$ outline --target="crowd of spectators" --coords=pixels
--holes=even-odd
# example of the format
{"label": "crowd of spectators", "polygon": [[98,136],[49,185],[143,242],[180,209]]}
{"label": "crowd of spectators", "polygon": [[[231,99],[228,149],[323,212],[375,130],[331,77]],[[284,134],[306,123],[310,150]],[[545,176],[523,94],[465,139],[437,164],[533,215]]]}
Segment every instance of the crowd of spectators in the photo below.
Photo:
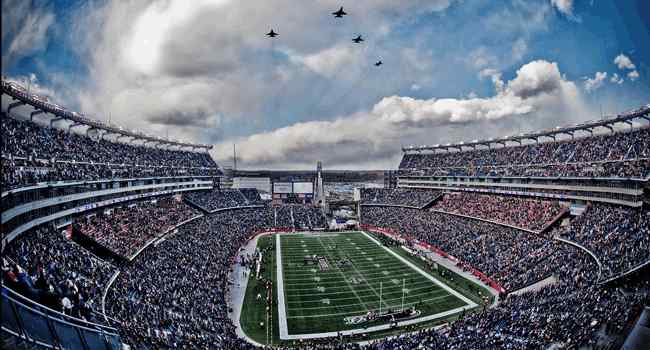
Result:
{"label": "crowd of spectators", "polygon": [[209,348],[229,350],[255,348],[236,336],[234,326],[228,317],[228,307],[225,299],[228,288],[228,275],[234,255],[253,231],[272,226],[265,209],[242,209],[215,213],[192,222],[181,228],[179,233],[169,238],[154,249],[145,250],[117,279],[107,295],[108,314],[122,321],[121,338],[135,348],[172,348],[205,349]]}
{"label": "crowd of spectators", "polygon": [[294,228],[294,221],[293,219],[291,205],[283,205],[271,207],[272,212],[273,210],[275,226],[282,228]]}
{"label": "crowd of spectators", "polygon": [[458,152],[411,153],[404,154],[399,167],[403,173],[423,173],[428,175],[451,176],[581,176],[646,177],[650,176],[650,129],[646,127],[631,131],[566,140],[497,148],[481,149]]}
{"label": "crowd of spectators", "polygon": [[310,206],[296,205],[292,205],[291,208],[293,212],[294,226],[299,229],[310,228],[327,228],[328,226],[325,217],[323,213],[319,208]]}
{"label": "crowd of spectators", "polygon": [[212,212],[219,209],[230,208],[252,205],[243,193],[236,189],[214,189],[210,191],[205,191],[191,192],[184,195],[186,200],[208,212]]}
{"label": "crowd of spectators", "polygon": [[159,167],[151,167],[110,164],[112,165],[62,162],[53,162],[49,160],[31,159],[33,160],[2,158],[2,190],[4,191],[35,184],[41,183],[63,181],[89,181],[105,179],[124,179],[158,177],[203,176],[214,176],[218,174],[218,168],[176,168],[163,166]]}
{"label": "crowd of spectators", "polygon": [[500,196],[480,194],[469,192],[446,193],[440,200],[439,199],[431,209],[451,213],[464,215],[497,222],[533,231],[540,231],[545,228],[564,210],[558,201],[510,196]]}
{"label": "crowd of spectators", "polygon": [[480,313],[472,314],[453,324],[446,336],[442,348],[486,349],[490,348],[509,349],[594,348],[598,345],[599,334],[618,334],[631,317],[630,311],[634,306],[642,305],[648,301],[647,295],[625,294],[598,286],[588,277],[594,267],[590,265],[584,267],[580,265],[581,259],[577,256],[577,260],[569,261],[565,263],[568,268],[564,271],[558,270],[559,283],[546,286],[539,290],[509,297],[496,308]]}
{"label": "crowd of spectators", "polygon": [[360,190],[361,204],[376,204],[399,205],[415,207],[420,208],[428,204],[440,194],[440,191],[418,189],[396,188],[362,188]]}
{"label": "crowd of spectators", "polygon": [[536,282],[550,275],[553,267],[563,262],[552,258],[556,244],[535,234],[482,221],[438,212],[398,207],[362,207],[361,222],[378,227],[391,229],[438,248],[460,260],[463,267],[473,267],[499,283],[505,290],[515,290]]}
{"label": "crowd of spectators", "polygon": [[160,199],[138,202],[102,211],[75,222],[74,233],[87,237],[121,257],[129,259],[148,242],[152,239],[165,233],[175,226],[185,221],[200,215],[199,211],[172,196]]}
{"label": "crowd of spectators", "polygon": [[595,254],[602,264],[604,278],[622,273],[650,260],[650,211],[646,209],[623,207],[605,204],[589,204],[584,212],[573,221],[571,225],[559,232],[560,236],[580,244]]}
{"label": "crowd of spectators", "polygon": [[45,127],[30,121],[25,121],[9,118],[3,113],[0,119],[0,132],[3,139],[1,151],[3,160],[2,170],[3,174],[2,179],[3,190],[46,181],[77,180],[93,180],[103,178],[124,178],[158,176],[178,176],[185,175],[200,176],[216,175],[220,173],[216,164],[208,153],[163,149],[93,138],[54,128]]}
{"label": "crowd of spectators", "polygon": [[[510,295],[495,308],[468,315],[453,323],[444,332],[428,330],[371,343],[367,348],[372,350],[430,348],[453,349],[545,349],[555,346],[566,348],[594,347],[598,345],[599,334],[619,334],[632,316],[629,312],[636,306],[647,305],[650,301],[647,292],[624,293],[598,285],[598,267],[589,255],[578,249],[557,243],[534,250],[518,255],[524,259],[512,260],[510,266],[502,266],[501,257],[491,254],[499,251],[502,244],[515,246],[520,245],[519,239],[526,240],[535,239],[532,235],[515,237],[502,236],[512,241],[483,245],[486,262],[505,268],[491,276],[503,282],[525,280],[522,286],[552,274],[558,282],[536,290],[517,295]],[[420,211],[423,220],[417,219],[417,210],[398,208],[363,208],[362,220],[373,225],[393,227],[395,221],[387,218],[398,216],[405,229],[399,231],[410,234],[414,238],[447,248],[453,248],[454,237],[442,238],[438,236],[461,234],[467,240],[467,252],[457,251],[456,257],[479,263],[472,254],[475,244],[467,234],[466,227],[480,232],[484,230],[467,219],[465,225],[446,220],[442,216],[432,217],[430,213]],[[545,250],[541,259],[526,260],[527,255],[536,255]],[[440,229],[454,225],[448,233]],[[427,226],[426,222],[439,222],[443,223]],[[486,269],[487,265],[481,264],[478,269]],[[410,212],[406,216],[398,212]]]}
{"label": "crowd of spectators", "polygon": [[49,226],[43,226],[37,229],[27,232],[15,240],[9,243],[3,252],[3,284],[17,292],[51,309],[72,316],[94,322],[103,321],[96,318],[93,310],[99,310],[103,290],[116,270],[115,266],[97,257],[66,237],[63,233]]}

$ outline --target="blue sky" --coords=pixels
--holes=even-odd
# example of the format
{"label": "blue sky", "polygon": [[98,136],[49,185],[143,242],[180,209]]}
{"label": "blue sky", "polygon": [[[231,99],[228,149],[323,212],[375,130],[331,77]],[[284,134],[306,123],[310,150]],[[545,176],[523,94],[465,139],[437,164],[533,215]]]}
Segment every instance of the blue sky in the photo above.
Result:
{"label": "blue sky", "polygon": [[[639,0],[606,1],[602,0],[422,0],[402,1],[376,0],[299,2],[286,0],[244,3],[232,0],[98,1],[7,1],[2,2],[2,76],[26,83],[55,102],[98,118],[170,137],[215,144],[214,157],[228,165],[233,142],[238,144],[239,164],[249,168],[305,168],[322,159],[330,168],[395,168],[403,145],[440,143],[494,136],[593,119],[601,113],[615,113],[650,103],[649,71],[650,53],[650,2]],[[328,13],[344,5],[350,16],[337,20]],[[349,40],[360,33],[367,39],[362,45],[355,45]],[[272,27],[281,35],[271,40],[263,35]],[[380,59],[383,66],[373,66]]]}

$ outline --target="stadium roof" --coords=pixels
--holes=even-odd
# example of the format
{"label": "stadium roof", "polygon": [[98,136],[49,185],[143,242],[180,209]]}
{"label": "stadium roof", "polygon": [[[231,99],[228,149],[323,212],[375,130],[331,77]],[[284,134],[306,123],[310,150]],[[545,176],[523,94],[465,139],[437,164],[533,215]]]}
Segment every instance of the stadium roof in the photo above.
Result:
{"label": "stadium roof", "polygon": [[69,111],[59,105],[49,102],[46,98],[30,93],[22,86],[14,82],[9,82],[2,79],[1,92],[10,96],[14,99],[20,101],[20,105],[25,104],[29,105],[36,109],[45,113],[50,113],[59,118],[72,121],[79,125],[84,125],[94,129],[102,130],[109,134],[121,135],[126,137],[130,137],[134,139],[157,143],[172,146],[197,148],[209,150],[214,146],[207,144],[197,144],[171,140],[164,138],[150,135],[137,131],[124,129],[123,127],[90,118],[81,113]]}
{"label": "stadium roof", "polygon": [[520,143],[524,140],[533,140],[537,141],[540,137],[547,137],[555,139],[556,135],[564,134],[573,136],[574,132],[579,131],[586,131],[591,133],[594,128],[599,127],[609,128],[611,131],[613,125],[619,123],[626,123],[631,124],[631,120],[642,118],[650,121],[650,104],[646,104],[640,108],[620,114],[616,116],[603,119],[589,121],[574,125],[562,127],[557,127],[536,132],[524,133],[517,135],[484,140],[474,140],[470,142],[461,142],[453,144],[446,144],[442,145],[438,144],[429,146],[409,146],[401,148],[403,152],[417,152],[427,150],[433,151],[441,149],[443,150],[454,149],[462,150],[464,148],[474,148],[480,145],[488,146],[494,144],[500,144],[504,145],[508,142],[513,142]]}

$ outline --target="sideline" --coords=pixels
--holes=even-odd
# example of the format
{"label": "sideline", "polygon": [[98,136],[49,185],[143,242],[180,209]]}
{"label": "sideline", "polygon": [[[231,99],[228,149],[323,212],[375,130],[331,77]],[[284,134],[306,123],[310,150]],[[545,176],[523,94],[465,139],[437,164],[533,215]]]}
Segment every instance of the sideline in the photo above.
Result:
{"label": "sideline", "polygon": [[[257,246],[258,238],[268,235],[271,235],[275,232],[267,232],[256,235],[253,239],[249,240],[238,252],[233,263],[233,268],[228,277],[228,281],[232,281],[232,284],[227,293],[227,304],[233,310],[227,314],[235,326],[235,330],[238,337],[242,338],[249,343],[259,347],[264,347],[265,345],[257,342],[246,335],[240,323],[241,314],[247,287],[250,274],[243,278],[243,272],[245,268],[238,264],[236,262],[240,256],[248,254],[253,254]],[[249,273],[253,273],[251,270]]]}

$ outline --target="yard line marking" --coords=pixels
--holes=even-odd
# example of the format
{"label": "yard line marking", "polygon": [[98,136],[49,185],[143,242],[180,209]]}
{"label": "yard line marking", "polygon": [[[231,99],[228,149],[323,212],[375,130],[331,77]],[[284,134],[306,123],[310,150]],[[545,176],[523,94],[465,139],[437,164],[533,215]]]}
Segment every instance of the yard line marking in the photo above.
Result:
{"label": "yard line marking", "polygon": [[[422,276],[412,273],[406,273],[400,274],[399,271],[391,273],[387,270],[388,274],[384,274],[383,272],[375,272],[371,273],[363,271],[362,270],[362,274],[365,280],[372,281],[381,281],[386,280],[387,275],[393,276],[393,278],[398,277],[401,279],[412,279],[416,277],[420,278]],[[325,283],[334,281],[335,282],[341,279],[334,276],[315,276],[319,279],[316,280],[313,274],[308,277],[304,277],[299,278],[285,279],[286,285],[299,285],[307,283],[312,280],[321,281]]]}
{"label": "yard line marking", "polygon": [[[301,291],[312,291],[314,287],[322,285],[319,283],[320,284],[308,283],[303,284],[310,287],[306,288],[293,288],[287,291],[287,295],[288,295],[292,292]],[[444,290],[443,289],[435,285],[431,285],[430,281],[422,281],[412,284],[413,285],[427,285],[431,286],[440,290]],[[327,286],[328,290],[347,289],[347,286],[341,286],[337,287],[336,286],[332,287],[328,287]],[[360,288],[355,289],[359,291],[362,291],[366,289]],[[389,289],[394,288],[393,286],[388,286],[385,288]]]}
{"label": "yard line marking", "polygon": [[[345,281],[348,285],[353,293],[356,295],[360,303],[368,310],[370,310],[364,302],[357,294],[353,287],[351,286],[349,282],[346,278],[345,274],[342,273],[342,271],[338,270],[341,274]],[[319,237],[317,238],[320,244],[324,247],[322,242],[321,237]]]}
{"label": "yard line marking", "polygon": [[[315,315],[317,314],[305,315],[301,316],[297,315],[292,316],[288,316],[288,318],[306,318],[323,317],[343,315],[349,314],[355,312],[353,311],[351,312],[346,312],[331,314],[321,314]],[[444,299],[450,297],[454,295],[446,294],[443,296],[426,299],[422,299],[421,302],[430,302],[432,301]],[[332,306],[324,307],[301,308],[295,310],[304,310],[327,309],[332,309]],[[420,301],[419,300],[415,302],[405,303],[404,306],[411,305],[417,305]],[[357,304],[349,304],[347,305],[336,305],[341,307],[359,305]],[[400,298],[395,298],[401,300],[401,296]],[[358,312],[363,312],[362,310]]]}
{"label": "yard line marking", "polygon": [[[296,293],[303,291],[310,291],[319,286],[326,287],[320,283],[310,283],[305,285],[306,288],[295,288],[288,290],[286,294],[289,295],[304,294],[302,293]],[[409,283],[408,285],[413,288],[420,288],[424,286],[429,286],[433,289],[443,291],[444,289],[432,284],[428,281],[419,280],[413,283]],[[386,290],[389,291],[396,287],[388,284],[388,280],[382,280],[382,282],[386,282]],[[328,286],[326,289],[335,291],[343,288],[335,286]],[[360,288],[356,288],[355,290],[360,291],[366,290],[365,286]]]}
{"label": "yard line marking", "polygon": [[[288,301],[287,304],[297,304],[320,303],[321,299],[307,300],[302,299],[295,301]],[[408,298],[410,299],[425,295],[430,295],[433,293],[427,292],[422,293],[409,294]],[[330,298],[331,301],[335,301],[346,300],[354,299],[354,296],[349,298]],[[401,295],[391,298],[387,298],[384,300],[391,300],[401,301],[402,297]],[[453,295],[445,293],[435,298],[445,298]],[[337,304],[336,306],[346,307],[345,306],[357,305],[357,303],[353,304]],[[301,307],[297,309],[304,310],[308,310],[313,308],[307,307]],[[289,307],[290,312],[291,311],[292,307]],[[426,300],[425,298],[421,300]],[[297,308],[293,308],[294,310]]]}
{"label": "yard line marking", "polygon": [[[382,303],[380,295],[376,293],[376,290],[369,284],[365,278],[364,277],[363,281],[366,285],[372,289],[376,296],[380,299],[379,303],[381,304]],[[358,275],[363,276],[363,274],[356,268],[354,263],[351,264],[352,267]],[[387,306],[388,306],[384,300],[383,304]],[[354,244],[354,242],[351,243]],[[364,253],[363,251],[362,254]],[[322,242],[321,243],[322,245]]]}
{"label": "yard line marking", "polygon": [[[433,294],[441,291],[447,293],[444,290],[434,285],[427,281],[425,287],[414,287],[417,285],[422,285],[425,283],[417,283],[409,285],[411,291],[427,289],[432,289],[428,294]],[[292,294],[293,291],[298,291],[297,289],[293,289],[287,292],[288,293],[287,298],[300,297],[308,296],[312,296],[315,294],[313,292],[314,288],[306,288],[299,291],[309,291],[312,293],[298,294]],[[392,289],[399,290],[400,286],[397,287],[393,286],[388,286],[383,289],[390,291],[386,293],[393,293]],[[328,292],[328,295],[345,294],[351,292],[347,291],[348,292]],[[325,287],[319,286],[316,289],[321,292],[321,289],[325,290]],[[357,289],[357,293],[365,292],[365,289]],[[334,287],[330,287],[326,289],[328,290],[337,289]]]}
{"label": "yard line marking", "polygon": [[[311,277],[316,273],[321,277],[328,278],[337,274],[333,271],[319,271],[314,268],[310,268],[309,272],[291,273],[286,275],[288,276],[283,280],[287,281],[300,280],[304,280]],[[396,266],[398,267],[385,268],[381,271],[387,271],[391,273],[398,273],[401,271],[409,271],[416,275],[420,275],[418,273],[407,267],[401,266]],[[378,274],[384,273],[380,271],[376,271],[376,266],[373,265],[372,269],[360,268],[366,272],[363,273],[367,275]]]}

